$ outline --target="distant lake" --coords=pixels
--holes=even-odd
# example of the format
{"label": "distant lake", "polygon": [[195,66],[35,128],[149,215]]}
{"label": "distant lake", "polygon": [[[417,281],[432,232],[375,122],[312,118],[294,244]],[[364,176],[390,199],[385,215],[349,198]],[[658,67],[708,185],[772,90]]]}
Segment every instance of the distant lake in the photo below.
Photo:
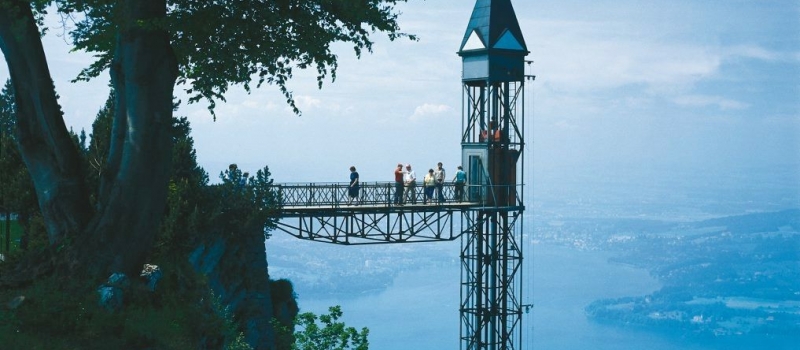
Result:
{"label": "distant lake", "polygon": [[677,349],[705,349],[701,347],[692,347],[647,331],[600,324],[587,320],[584,311],[585,306],[597,299],[630,296],[638,296],[648,294],[660,288],[658,281],[650,276],[645,270],[608,262],[609,254],[601,251],[581,251],[559,246],[538,244],[533,247],[534,268],[533,285],[534,314],[533,319],[533,348],[539,350],[558,349],[567,350],[590,349],[601,350],[624,349],[672,350]]}
{"label": "distant lake", "polygon": [[[607,262],[608,254],[596,251],[584,252],[556,246],[537,245],[526,250],[525,285],[528,303],[532,300],[535,306],[523,319],[524,339],[520,349],[557,350],[582,349],[675,349],[678,344],[684,349],[704,349],[680,344],[653,333],[592,323],[584,315],[583,308],[595,299],[647,294],[659,288],[659,284],[643,270]],[[459,281],[460,269],[458,262],[448,265],[410,271],[400,272],[391,286],[382,291],[364,295],[342,296],[312,296],[304,292],[303,285],[296,285],[301,312],[310,311],[316,314],[325,313],[329,306],[341,304],[347,326],[370,328],[370,350],[458,349],[460,322],[458,310],[460,301]]]}
{"label": "distant lake", "polygon": [[341,305],[345,323],[360,330],[363,326],[369,328],[370,349],[375,350],[448,349],[458,349],[460,321],[458,309],[460,302],[459,289],[460,267],[458,263],[447,266],[439,266],[429,269],[400,272],[391,286],[382,292],[361,296],[349,296],[324,297],[313,299],[304,297],[302,285],[295,285],[301,312],[327,313],[328,306]]}
{"label": "distant lake", "polygon": [[[712,339],[698,340],[681,335],[621,326],[600,324],[586,319],[584,307],[596,299],[650,294],[661,285],[644,270],[625,265],[608,263],[609,253],[601,251],[582,251],[560,246],[539,244],[526,247],[525,286],[528,304],[531,299],[535,306],[523,319],[524,339],[519,349],[534,350],[636,350],[645,349],[649,350],[796,349],[793,343],[753,337],[723,341]],[[410,271],[400,272],[391,286],[382,291],[364,295],[342,296],[311,296],[304,293],[303,285],[296,285],[301,312],[325,313],[330,305],[341,305],[344,313],[344,321],[349,327],[369,327],[370,350],[459,349],[459,290],[460,268],[458,262],[448,265]]]}

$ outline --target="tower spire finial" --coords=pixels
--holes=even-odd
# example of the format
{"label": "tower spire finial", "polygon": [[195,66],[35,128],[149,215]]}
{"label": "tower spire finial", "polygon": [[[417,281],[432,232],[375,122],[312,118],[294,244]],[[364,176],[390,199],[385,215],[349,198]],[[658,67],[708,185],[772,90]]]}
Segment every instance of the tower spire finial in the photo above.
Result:
{"label": "tower spire finial", "polygon": [[459,50],[459,54],[463,54],[468,51],[493,49],[514,50],[528,52],[516,15],[510,0],[477,0]]}

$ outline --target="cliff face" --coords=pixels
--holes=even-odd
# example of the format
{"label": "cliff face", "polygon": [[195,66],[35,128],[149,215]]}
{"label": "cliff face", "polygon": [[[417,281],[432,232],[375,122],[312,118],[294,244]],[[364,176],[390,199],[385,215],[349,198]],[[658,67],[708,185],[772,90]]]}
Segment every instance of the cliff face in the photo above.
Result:
{"label": "cliff face", "polygon": [[273,317],[282,324],[291,327],[292,322],[298,311],[292,292],[289,290],[289,298],[284,297],[274,298],[271,291],[264,239],[263,229],[259,227],[245,230],[237,235],[235,239],[226,239],[227,235],[221,233],[208,236],[215,237],[201,244],[190,254],[189,259],[194,268],[208,278],[208,282],[214,293],[233,315],[235,321],[244,332],[246,341],[256,350],[277,350],[277,335],[272,323]]}

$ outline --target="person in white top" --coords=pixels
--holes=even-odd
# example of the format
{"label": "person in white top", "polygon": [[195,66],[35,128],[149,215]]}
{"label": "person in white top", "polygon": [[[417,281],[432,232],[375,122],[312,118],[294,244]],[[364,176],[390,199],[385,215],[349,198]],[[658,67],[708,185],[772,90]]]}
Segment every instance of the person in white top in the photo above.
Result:
{"label": "person in white top", "polygon": [[404,174],[404,178],[405,194],[404,203],[409,202],[409,197],[412,204],[416,204],[416,177],[415,173],[410,164],[406,164],[406,170]]}

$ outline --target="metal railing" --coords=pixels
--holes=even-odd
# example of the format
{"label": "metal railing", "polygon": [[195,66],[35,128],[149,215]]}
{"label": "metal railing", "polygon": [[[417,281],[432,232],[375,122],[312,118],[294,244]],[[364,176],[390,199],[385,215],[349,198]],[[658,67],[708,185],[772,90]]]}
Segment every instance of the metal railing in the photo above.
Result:
{"label": "metal railing", "polygon": [[394,182],[375,182],[369,183],[361,182],[358,197],[350,201],[348,183],[291,183],[275,184],[283,208],[314,207],[325,207],[332,208],[347,207],[355,205],[384,206],[416,205],[427,204],[452,204],[465,203],[486,206],[516,206],[521,205],[521,199],[516,195],[522,192],[517,190],[520,185],[464,185],[459,198],[456,197],[456,183],[445,183],[442,187],[443,202],[438,200],[438,190],[434,189],[431,200],[425,197],[425,188],[418,184],[412,188],[404,187],[399,204],[394,201],[398,191]]}

